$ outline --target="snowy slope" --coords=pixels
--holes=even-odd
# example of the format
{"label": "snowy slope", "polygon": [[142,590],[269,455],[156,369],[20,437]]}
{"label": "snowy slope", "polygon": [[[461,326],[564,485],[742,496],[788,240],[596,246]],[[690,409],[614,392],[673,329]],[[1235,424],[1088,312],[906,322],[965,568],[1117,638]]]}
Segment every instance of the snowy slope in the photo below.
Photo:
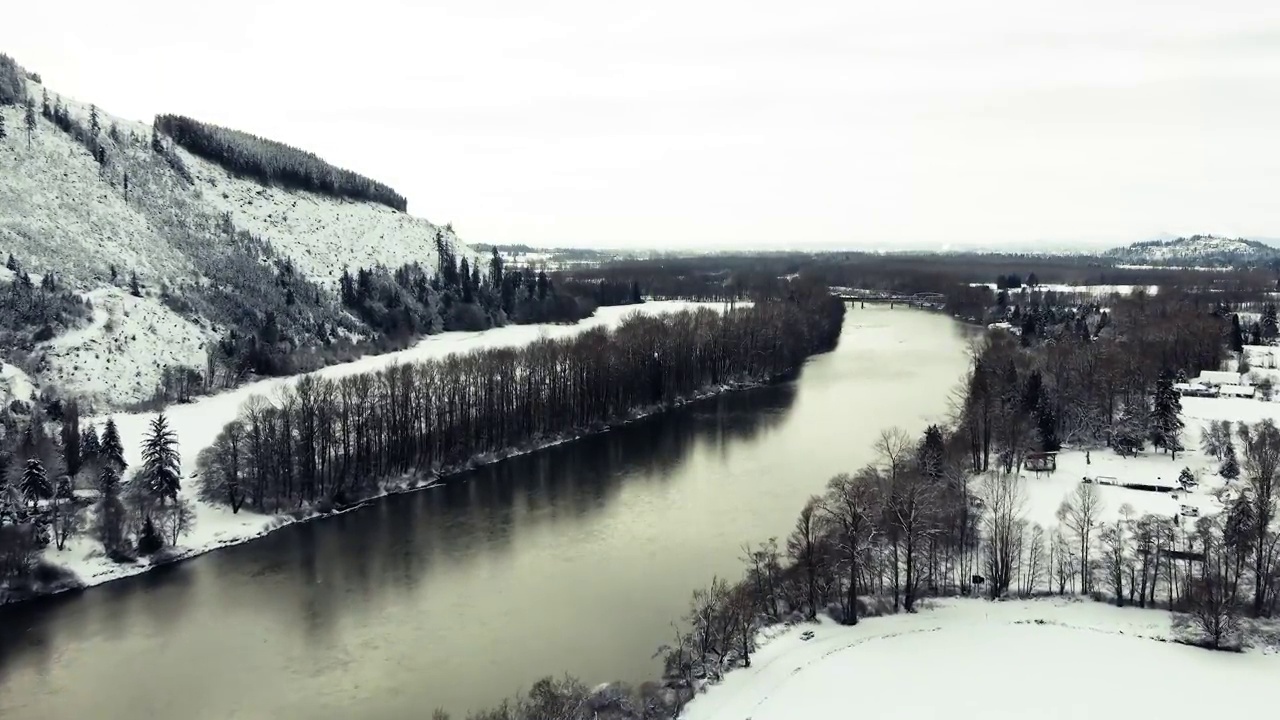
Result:
{"label": "snowy slope", "polygon": [[1239,238],[1227,238],[1210,235],[1194,235],[1190,237],[1134,243],[1128,246],[1109,250],[1102,255],[1124,264],[1171,266],[1216,266],[1255,265],[1280,257],[1280,249],[1258,241]]}
{"label": "snowy slope", "polygon": [[[22,124],[23,111],[16,107],[0,107],[10,133],[0,144],[0,253],[16,255],[32,272],[58,271],[64,279],[88,287],[109,276],[109,264],[131,269],[148,278],[186,276],[192,272],[190,263],[154,228],[135,203],[125,202],[121,189],[99,176],[100,168],[84,147],[42,117],[37,117],[37,130],[32,134],[30,147]],[[40,87],[31,83],[33,97],[40,98]]]}
{"label": "snowy slope", "polygon": [[[204,366],[206,344],[246,314],[223,305],[184,302],[186,320],[165,306],[157,297],[169,288],[189,301],[218,278],[217,288],[240,291],[220,271],[262,263],[274,269],[270,255],[227,241],[222,218],[229,216],[234,229],[251,232],[268,241],[277,256],[292,259],[295,268],[321,284],[333,287],[344,266],[398,265],[412,261],[435,269],[437,227],[422,219],[380,205],[266,187],[237,177],[168,143],[193,178],[189,181],[151,147],[152,125],[117,117],[28,79],[27,92],[36,105],[37,127],[28,140],[21,107],[0,107],[9,136],[0,141],[0,264],[11,252],[35,279],[54,271],[61,286],[96,300],[109,299],[118,321],[105,328],[108,308],[100,308],[92,327],[39,347],[31,364],[23,364],[38,387],[49,385],[92,399],[98,407],[119,407],[150,398],[165,365]],[[70,117],[87,129],[95,110],[108,161],[101,166],[82,143],[39,114],[46,92],[51,106],[64,105]],[[136,301],[113,289],[126,286],[132,273],[137,273],[146,297]],[[440,230],[459,256],[475,261],[478,255],[447,230]],[[268,312],[278,308],[254,305],[249,311]],[[333,317],[316,317],[335,325]]]}
{"label": "snowy slope", "polygon": [[473,263],[478,255],[459,242],[451,231],[436,226],[425,220],[375,203],[337,199],[313,193],[272,188],[233,176],[219,166],[179,149],[207,205],[218,213],[228,212],[237,228],[247,230],[269,241],[277,251],[292,259],[297,267],[309,277],[335,287],[344,267],[368,267],[378,264],[393,267],[416,261],[431,267],[439,265],[434,239],[439,229],[458,250],[459,260],[464,256]]}
{"label": "snowy slope", "polygon": [[202,367],[205,363],[207,347],[216,341],[214,334],[182,317],[153,297],[137,298],[118,288],[104,287],[86,293],[94,308],[94,319],[90,325],[67,333],[37,347],[35,355],[43,380],[89,402],[94,407],[127,405],[151,399],[166,366]]}
{"label": "snowy slope", "polygon": [[[1084,601],[1048,599],[995,603],[979,600],[952,600],[920,613],[868,619],[850,628],[830,623],[796,626],[767,642],[753,658],[751,668],[736,670],[685,709],[682,720],[822,720],[838,718],[955,718],[959,720],[1076,720],[1099,717],[1152,717],[1193,718],[1253,715],[1270,706],[1270,697],[1257,694],[1280,676],[1280,655],[1252,651],[1242,654],[1216,653],[1164,641],[1172,635],[1168,612],[1122,608]],[[799,639],[805,629],[815,632],[812,641]],[[1177,681],[1194,678],[1194,691]]]}

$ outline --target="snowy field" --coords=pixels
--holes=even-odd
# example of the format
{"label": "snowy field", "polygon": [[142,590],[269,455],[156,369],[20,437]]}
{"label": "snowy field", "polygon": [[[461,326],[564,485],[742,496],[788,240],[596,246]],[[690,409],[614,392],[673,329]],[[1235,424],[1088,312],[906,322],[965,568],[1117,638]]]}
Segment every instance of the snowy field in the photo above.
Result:
{"label": "snowy field", "polygon": [[1123,457],[1108,449],[1064,450],[1057,455],[1057,472],[1040,474],[1024,472],[1027,495],[1027,520],[1047,528],[1057,525],[1056,512],[1060,505],[1086,477],[1108,481],[1175,485],[1183,467],[1191,468],[1199,483],[1198,487],[1175,498],[1168,493],[1149,492],[1102,484],[1097,489],[1103,504],[1100,520],[1110,522],[1120,518],[1122,510],[1126,505],[1133,509],[1134,518],[1148,513],[1171,517],[1179,514],[1183,505],[1195,507],[1201,515],[1221,511],[1221,505],[1212,493],[1227,482],[1218,475],[1219,461],[1199,450],[1202,432],[1209,422],[1221,420],[1255,423],[1267,418],[1280,422],[1280,403],[1238,398],[1206,398],[1182,397],[1182,416],[1185,426],[1181,440],[1187,449],[1175,457],[1150,447],[1134,457]]}
{"label": "snowy field", "polygon": [[[1193,718],[1262,714],[1272,703],[1270,693],[1258,694],[1280,676],[1280,655],[1254,650],[1241,654],[1217,653],[1164,641],[1173,633],[1169,612],[1123,608],[1085,601],[1054,598],[1026,601],[947,600],[919,613],[866,619],[857,626],[845,627],[829,622],[795,626],[768,640],[752,658],[752,668],[736,670],[686,707],[682,720],[824,720],[830,718],[982,718],[986,720],[1079,720],[1100,717],[1148,717]],[[1183,689],[1182,678],[1193,679],[1194,686]],[[807,629],[815,634],[808,642],[800,638]]]}
{"label": "snowy field", "polygon": [[[1159,290],[1159,285],[1086,285],[1046,284],[1042,283],[1033,287],[1023,286],[1020,291],[1033,291],[1063,293],[1077,293],[1103,297],[1115,294],[1129,295],[1138,290],[1143,290],[1149,295],[1157,294]],[[994,291],[999,289],[996,283],[970,283],[969,287],[986,287]],[[1019,289],[1010,289],[1011,294],[1019,292]]]}
{"label": "snowy field", "polygon": [[[411,348],[398,352],[369,357],[316,371],[315,376],[334,378],[376,370],[391,364],[441,358],[453,354],[491,348],[523,346],[541,338],[568,338],[595,327],[615,327],[630,314],[662,315],[698,307],[723,308],[722,303],[649,302],[639,306],[601,307],[594,316],[573,325],[538,325],[508,326],[482,332],[446,333],[427,337]],[[192,403],[170,406],[165,412],[178,439],[186,474],[192,472],[199,452],[213,443],[218,433],[237,416],[243,404],[254,396],[271,400],[282,388],[296,384],[300,376],[258,381],[222,394],[201,398]],[[181,538],[175,553],[178,557],[187,557],[253,539],[292,521],[289,517],[260,515],[244,509],[234,515],[227,507],[202,503],[197,496],[195,479],[186,478],[181,495],[192,502],[198,517],[193,532]],[[103,555],[101,544],[88,535],[81,535],[62,552],[50,547],[45,554],[45,560],[72,570],[88,586],[140,573],[152,567],[144,562],[133,565],[116,564]],[[118,426],[128,463],[131,468],[141,465],[140,443],[156,413],[112,414]],[[387,488],[387,492],[418,487],[426,480],[407,479],[405,486]],[[108,416],[85,419],[84,423],[101,428]]]}

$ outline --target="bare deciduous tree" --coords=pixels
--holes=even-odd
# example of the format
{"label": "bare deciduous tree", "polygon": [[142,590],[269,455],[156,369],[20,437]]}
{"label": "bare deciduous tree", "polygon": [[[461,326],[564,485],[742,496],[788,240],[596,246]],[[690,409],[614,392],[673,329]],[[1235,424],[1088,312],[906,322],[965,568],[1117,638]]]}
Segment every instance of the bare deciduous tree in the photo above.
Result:
{"label": "bare deciduous tree", "polygon": [[986,476],[980,486],[979,493],[984,505],[982,524],[985,547],[985,558],[986,580],[990,596],[993,600],[1007,592],[1014,577],[1015,566],[1019,558],[1019,548],[1026,503],[1025,488],[1021,479],[1018,475],[1000,473]]}
{"label": "bare deciduous tree", "polygon": [[1086,594],[1092,590],[1091,550],[1094,534],[1104,507],[1095,485],[1091,483],[1081,483],[1060,507],[1057,513],[1058,520],[1071,532],[1076,542],[1076,555],[1081,583],[1080,591]]}

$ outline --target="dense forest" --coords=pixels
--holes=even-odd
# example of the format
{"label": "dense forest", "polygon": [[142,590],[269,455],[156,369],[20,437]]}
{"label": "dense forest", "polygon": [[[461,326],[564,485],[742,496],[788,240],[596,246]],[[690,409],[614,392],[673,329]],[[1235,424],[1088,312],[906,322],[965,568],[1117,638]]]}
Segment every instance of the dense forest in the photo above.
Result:
{"label": "dense forest", "polygon": [[[1063,303],[1014,308],[1036,318],[1031,336],[995,329],[978,346],[952,425],[930,427],[918,438],[892,428],[875,440],[878,460],[850,474],[837,475],[804,505],[789,536],[743,547],[744,575],[736,581],[719,578],[694,592],[675,640],[659,649],[666,668],[661,682],[592,688],[572,678],[546,679],[499,708],[468,714],[472,720],[529,720],[548,716],[576,720],[673,718],[694,695],[697,684],[752,661],[757,630],[768,624],[804,621],[822,613],[849,625],[871,615],[913,610],[922,597],[982,593],[988,597],[1083,594],[1101,601],[1177,611],[1182,641],[1214,648],[1239,647],[1247,616],[1270,617],[1280,610],[1280,531],[1276,519],[1280,456],[1280,429],[1271,423],[1216,423],[1204,438],[1187,438],[1178,418],[1179,400],[1170,390],[1174,376],[1220,367],[1233,326],[1232,313],[1217,304],[1217,296],[1162,292],[1156,297],[1137,296],[1106,309]],[[1221,475],[1239,480],[1223,514],[1186,521],[1119,508],[1119,521],[1100,522],[1105,503],[1097,485],[1083,483],[1061,503],[1056,526],[1046,527],[1026,521],[1026,482],[1018,473],[1028,452],[1055,449],[1067,439],[1076,447],[1127,454],[1152,442],[1175,462],[1185,442],[1197,442],[1222,461]]]}
{"label": "dense forest", "polygon": [[374,202],[402,212],[407,211],[407,200],[388,186],[348,170],[333,166],[313,154],[282,143],[182,116],[165,114],[155,117],[155,128],[191,153],[217,164],[236,176],[249,178],[266,185],[278,185],[289,189],[313,192],[333,197]]}
{"label": "dense forest", "polygon": [[375,494],[382,479],[459,467],[473,459],[626,420],[638,412],[679,401],[724,385],[763,382],[795,371],[807,356],[835,346],[844,308],[820,289],[798,290],[791,300],[755,304],[723,314],[708,309],[656,317],[633,316],[612,332],[597,329],[566,341],[540,341],[521,349],[501,349],[388,368],[335,381],[307,377],[273,403],[252,404],[220,434],[214,446],[198,458],[206,498],[238,510],[243,504],[260,512],[278,512],[316,503],[343,504]]}
{"label": "dense forest", "polygon": [[408,209],[408,200],[385,184],[329,164],[309,152],[273,140],[179,115],[156,115],[155,128],[193,154],[217,164],[232,174],[266,184],[277,184],[290,190],[302,190],[350,200],[368,200],[403,212]]}

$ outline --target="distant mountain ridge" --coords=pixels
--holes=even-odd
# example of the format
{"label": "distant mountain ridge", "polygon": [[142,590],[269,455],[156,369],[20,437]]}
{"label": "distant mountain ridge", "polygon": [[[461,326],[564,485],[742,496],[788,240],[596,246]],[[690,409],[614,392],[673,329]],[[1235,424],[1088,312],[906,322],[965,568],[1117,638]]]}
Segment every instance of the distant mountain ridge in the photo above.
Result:
{"label": "distant mountain ridge", "polygon": [[1187,237],[1142,241],[1104,252],[1102,257],[1121,264],[1164,266],[1230,267],[1248,267],[1261,265],[1280,260],[1280,249],[1258,240],[1197,234]]}

